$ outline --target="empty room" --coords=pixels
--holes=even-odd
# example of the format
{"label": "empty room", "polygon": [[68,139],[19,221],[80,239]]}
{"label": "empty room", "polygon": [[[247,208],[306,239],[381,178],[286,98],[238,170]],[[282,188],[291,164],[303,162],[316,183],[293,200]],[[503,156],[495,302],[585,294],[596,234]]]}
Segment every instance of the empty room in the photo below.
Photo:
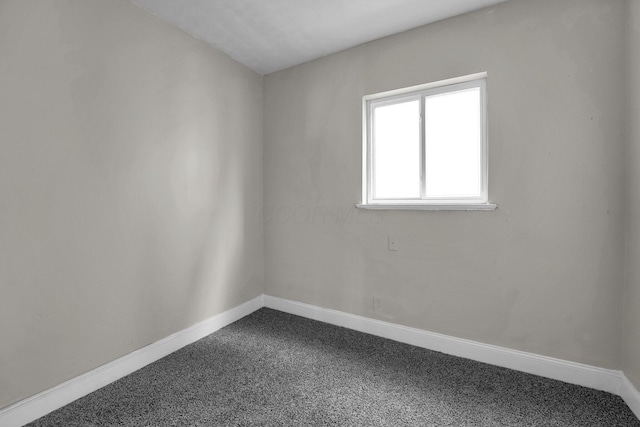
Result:
{"label": "empty room", "polygon": [[601,426],[640,426],[640,0],[0,0],[0,426]]}

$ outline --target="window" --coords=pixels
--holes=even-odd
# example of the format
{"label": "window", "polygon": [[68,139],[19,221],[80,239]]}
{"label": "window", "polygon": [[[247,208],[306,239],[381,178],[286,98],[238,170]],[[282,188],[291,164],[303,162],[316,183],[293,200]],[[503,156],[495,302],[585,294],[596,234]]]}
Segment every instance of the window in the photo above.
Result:
{"label": "window", "polygon": [[486,74],[483,73],[364,97],[363,188],[363,203],[358,207],[383,209],[447,209],[486,210],[495,209],[495,205],[488,203],[488,188],[486,125]]}

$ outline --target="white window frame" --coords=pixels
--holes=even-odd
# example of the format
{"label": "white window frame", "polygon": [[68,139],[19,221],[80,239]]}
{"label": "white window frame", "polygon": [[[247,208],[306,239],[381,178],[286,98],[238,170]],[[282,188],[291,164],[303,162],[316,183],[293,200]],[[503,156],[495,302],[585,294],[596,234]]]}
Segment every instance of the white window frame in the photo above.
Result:
{"label": "white window frame", "polygon": [[[486,73],[479,73],[470,75],[376,94],[363,96],[363,137],[362,166],[363,170],[362,183],[362,202],[357,207],[368,209],[409,209],[432,210],[495,210],[498,206],[488,202],[488,155],[487,128]],[[481,192],[480,197],[458,198],[442,198],[428,197],[424,194],[425,184],[425,162],[423,153],[425,148],[424,131],[424,126],[420,125],[420,169],[422,194],[420,199],[373,199],[373,156],[372,129],[373,125],[372,112],[374,108],[387,104],[394,104],[400,101],[420,100],[420,108],[421,122],[424,122],[424,114],[425,98],[431,96],[443,93],[458,91],[471,88],[479,88],[481,100]]]}

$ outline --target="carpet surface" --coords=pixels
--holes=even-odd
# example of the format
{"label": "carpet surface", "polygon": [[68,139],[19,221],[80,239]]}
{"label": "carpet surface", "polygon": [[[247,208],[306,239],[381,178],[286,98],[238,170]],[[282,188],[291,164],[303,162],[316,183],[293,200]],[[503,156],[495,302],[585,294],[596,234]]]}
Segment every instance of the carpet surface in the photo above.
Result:
{"label": "carpet surface", "polygon": [[640,427],[640,423],[620,397],[611,394],[439,353],[264,308],[223,329],[34,422],[28,426],[394,426],[564,426]]}

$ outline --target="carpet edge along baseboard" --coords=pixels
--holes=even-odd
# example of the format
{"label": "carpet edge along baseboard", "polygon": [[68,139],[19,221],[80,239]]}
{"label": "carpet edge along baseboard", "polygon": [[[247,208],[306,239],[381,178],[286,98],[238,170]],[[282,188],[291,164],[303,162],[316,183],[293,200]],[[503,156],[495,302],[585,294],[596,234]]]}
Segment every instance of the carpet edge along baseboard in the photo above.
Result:
{"label": "carpet edge along baseboard", "polygon": [[264,306],[264,299],[262,295],[226,311],[218,314],[158,341],[90,371],[0,410],[0,427],[20,427],[72,402],[152,363],[258,310]]}
{"label": "carpet edge along baseboard", "polygon": [[264,295],[265,307],[311,319],[386,338],[423,348],[544,377],[611,393],[622,397],[636,416],[640,419],[640,393],[622,372],[516,350],[404,326],[383,321],[272,296]]}
{"label": "carpet edge along baseboard", "polygon": [[79,376],[0,410],[0,425],[8,427],[19,427],[43,416],[123,377],[252,313],[264,307],[386,338],[396,341],[452,355],[604,391],[621,396],[636,416],[640,417],[640,393],[621,371],[611,370],[463,339],[417,329],[339,311],[267,295],[261,295],[238,306],[205,320],[152,344]]}

